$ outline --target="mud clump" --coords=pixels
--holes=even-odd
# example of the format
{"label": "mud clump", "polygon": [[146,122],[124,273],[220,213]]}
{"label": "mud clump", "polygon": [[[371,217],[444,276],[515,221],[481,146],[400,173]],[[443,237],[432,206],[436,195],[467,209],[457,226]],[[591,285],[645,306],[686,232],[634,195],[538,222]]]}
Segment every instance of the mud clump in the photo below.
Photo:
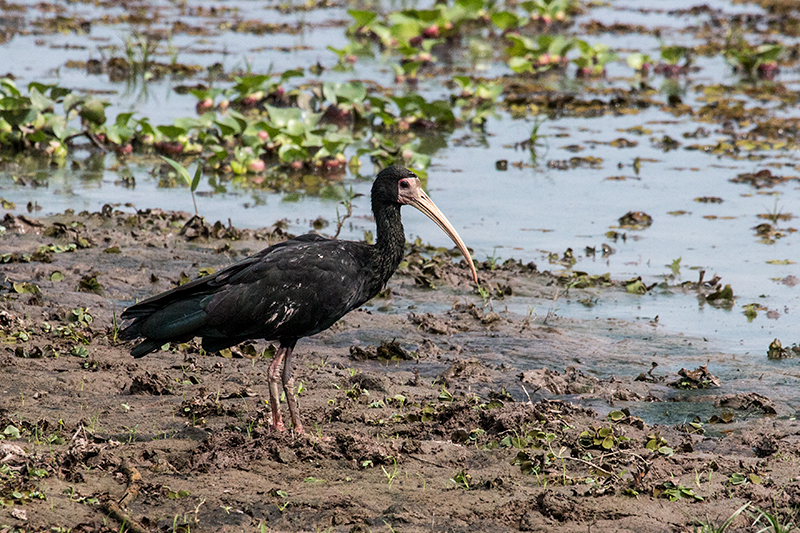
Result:
{"label": "mud clump", "polygon": [[413,312],[408,315],[408,321],[417,326],[421,330],[427,333],[431,333],[439,335],[449,335],[461,331],[467,331],[470,327],[447,317],[435,316],[429,312],[422,315],[417,315]]}
{"label": "mud clump", "polygon": [[757,410],[766,415],[776,415],[777,411],[773,402],[768,398],[757,393],[741,393],[739,394],[725,396],[716,400],[715,405],[722,408],[738,410]]}
{"label": "mud clump", "polygon": [[372,360],[387,361],[408,361],[417,359],[414,353],[407,350],[394,340],[387,342],[383,342],[377,347],[373,346],[365,348],[358,346],[351,346],[350,353],[351,358],[356,361]]}
{"label": "mud clump", "polygon": [[172,395],[171,383],[167,378],[146,372],[142,375],[134,376],[128,390],[129,394],[135,395],[140,394],[159,395]]}

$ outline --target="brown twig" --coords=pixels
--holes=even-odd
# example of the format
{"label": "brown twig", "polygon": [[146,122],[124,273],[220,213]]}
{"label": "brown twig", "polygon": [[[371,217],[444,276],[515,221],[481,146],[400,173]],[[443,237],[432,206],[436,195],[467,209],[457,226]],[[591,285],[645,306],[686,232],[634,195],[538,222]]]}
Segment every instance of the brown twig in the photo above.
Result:
{"label": "brown twig", "polygon": [[114,500],[110,500],[103,503],[102,506],[103,510],[112,518],[125,525],[125,531],[132,533],[150,533],[147,529],[132,518],[128,513],[121,509],[119,505]]}
{"label": "brown twig", "polygon": [[556,457],[580,462],[597,470],[615,478],[619,476],[613,472],[605,469],[589,461],[579,458],[572,457],[568,456],[556,456]]}
{"label": "brown twig", "polygon": [[111,517],[123,524],[125,524],[126,530],[132,533],[148,533],[147,529],[132,518],[122,507],[125,507],[137,498],[142,484],[142,477],[138,470],[127,460],[123,460],[120,469],[127,478],[128,482],[125,492],[118,502],[116,502],[110,499],[102,504],[102,508]]}
{"label": "brown twig", "polygon": [[634,452],[629,451],[625,450],[618,450],[616,451],[607,453],[602,455],[602,458],[606,458],[611,457],[617,455],[625,455],[633,457],[638,459],[641,461],[649,468],[653,463],[649,462],[640,455]]}
{"label": "brown twig", "polygon": [[128,477],[128,485],[124,494],[118,502],[120,506],[125,507],[138,497],[139,492],[142,482],[142,477],[138,470],[127,460],[124,460],[119,469]]}
{"label": "brown twig", "polygon": [[337,206],[337,228],[333,238],[337,239],[341,231],[345,222],[348,218],[352,216],[353,212],[353,199],[362,195],[358,194],[354,195],[351,187],[349,191],[348,197],[341,202],[346,209],[346,213],[344,215],[340,215]]}
{"label": "brown twig", "polygon": [[69,142],[74,139],[78,137],[84,136],[89,139],[90,142],[96,146],[96,147],[104,152],[108,152],[108,148],[101,142],[97,136],[87,130],[69,136],[64,139],[65,142]]}

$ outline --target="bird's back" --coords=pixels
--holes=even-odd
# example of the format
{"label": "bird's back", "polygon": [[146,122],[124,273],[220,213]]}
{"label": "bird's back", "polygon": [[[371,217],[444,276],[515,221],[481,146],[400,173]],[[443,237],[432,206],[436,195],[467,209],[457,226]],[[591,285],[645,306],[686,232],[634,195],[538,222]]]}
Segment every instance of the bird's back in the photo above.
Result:
{"label": "bird's back", "polygon": [[123,319],[133,318],[134,322],[119,334],[122,339],[145,338],[131,353],[138,356],[144,355],[168,341],[185,341],[197,336],[203,337],[203,345],[210,351],[216,351],[248,339],[287,340],[315,334],[329,327],[348,312],[369,300],[377,291],[371,281],[370,246],[359,242],[331,240],[315,235],[307,235],[272,246],[214,274],[194,281],[134,305],[121,314]]}

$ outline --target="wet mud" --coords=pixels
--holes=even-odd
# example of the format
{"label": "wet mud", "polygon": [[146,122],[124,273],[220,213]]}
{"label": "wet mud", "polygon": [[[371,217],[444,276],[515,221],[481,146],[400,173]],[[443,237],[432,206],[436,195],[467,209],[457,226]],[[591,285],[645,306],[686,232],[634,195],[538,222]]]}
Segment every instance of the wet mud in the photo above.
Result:
{"label": "wet mud", "polygon": [[[67,214],[41,219],[7,215],[0,284],[0,531],[240,531],[691,531],[699,524],[720,524],[750,501],[733,522],[733,531],[752,531],[760,508],[786,525],[800,503],[797,472],[800,455],[800,427],[780,394],[773,397],[705,367],[709,354],[687,345],[700,341],[625,322],[566,320],[556,314],[516,316],[470,284],[465,266],[441,260],[425,270],[418,267],[423,251],[411,249],[406,263],[379,298],[322,333],[298,342],[295,374],[306,433],[271,432],[266,374],[270,345],[258,342],[218,355],[204,354],[196,342],[173,346],[135,361],[129,354],[130,344],[116,341],[116,317],[130,303],[227,264],[286,237],[280,223],[254,232],[190,219],[187,214],[160,211],[122,212],[109,207],[99,213]],[[512,262],[502,266],[480,264],[481,285],[500,294],[517,291],[552,300],[560,289],[555,276]],[[664,423],[651,414],[656,404],[666,411],[703,401],[717,414]],[[667,363],[652,366],[654,351],[679,353],[680,373]],[[400,308],[408,302],[437,303],[439,312]]]}

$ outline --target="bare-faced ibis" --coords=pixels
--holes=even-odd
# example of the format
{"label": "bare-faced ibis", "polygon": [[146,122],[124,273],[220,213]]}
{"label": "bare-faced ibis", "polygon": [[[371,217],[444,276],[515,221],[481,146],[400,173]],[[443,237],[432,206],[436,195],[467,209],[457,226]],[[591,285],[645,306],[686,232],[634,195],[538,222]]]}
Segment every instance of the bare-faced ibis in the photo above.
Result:
{"label": "bare-faced ibis", "polygon": [[401,205],[411,205],[432,219],[453,241],[464,256],[476,283],[477,274],[467,248],[451,224],[422,189],[419,178],[407,168],[390,166],[379,173],[372,187],[371,202],[377,229],[376,244],[330,239],[314,234],[304,235],[269,247],[212,275],[198,279],[145,300],[126,309],[120,317],[134,321],[118,334],[122,340],[145,339],[130,351],[134,357],[142,357],[168,342],[185,342],[195,337],[202,337],[202,346],[208,352],[215,352],[251,339],[277,340],[280,345],[268,369],[272,429],[284,430],[284,426],[279,408],[281,382],[285,393],[292,422],[296,431],[302,432],[292,374],[292,353],[298,338],[313,335],[328,328],[346,314],[376,296],[396,270],[404,255],[405,239],[400,212]]}

